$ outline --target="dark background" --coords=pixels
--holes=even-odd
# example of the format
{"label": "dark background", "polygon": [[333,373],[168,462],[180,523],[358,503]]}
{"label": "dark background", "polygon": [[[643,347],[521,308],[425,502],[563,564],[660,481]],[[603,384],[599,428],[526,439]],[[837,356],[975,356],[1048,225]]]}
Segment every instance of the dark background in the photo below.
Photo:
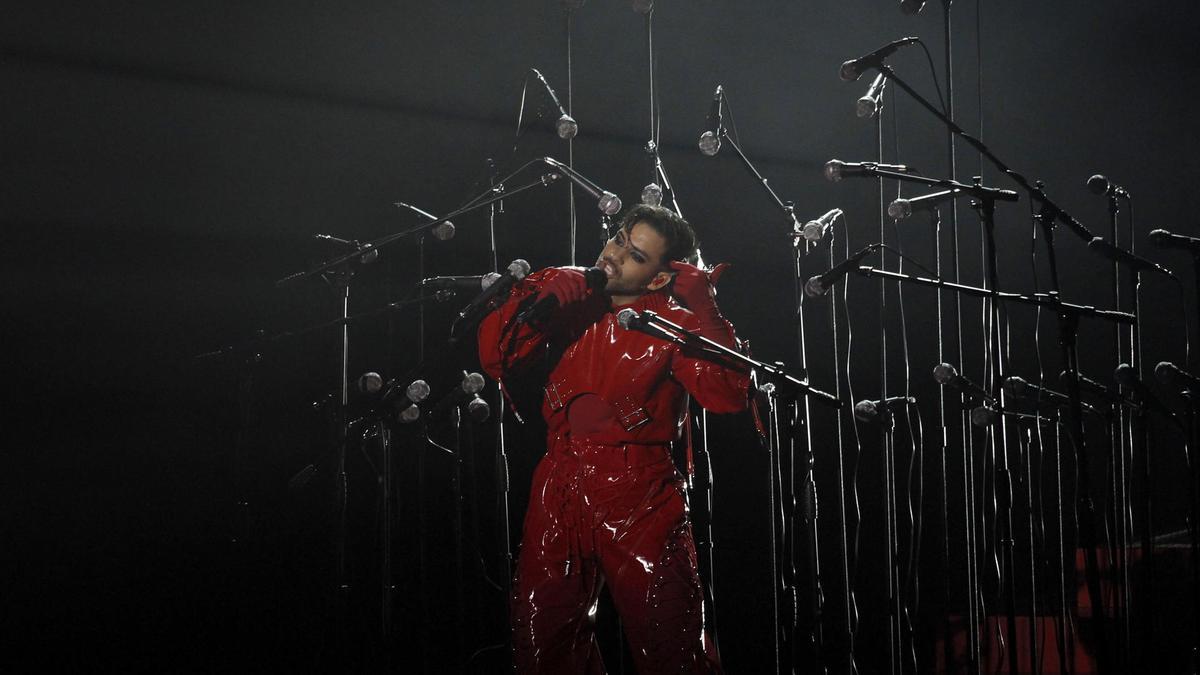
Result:
{"label": "dark background", "polygon": [[[512,168],[535,156],[567,156],[532,84],[521,143],[511,152],[525,71],[537,66],[567,98],[565,18],[559,1],[502,3],[9,3],[0,32],[0,205],[8,414],[0,508],[6,633],[17,669],[118,664],[129,670],[366,669],[383,659],[371,593],[375,519],[370,451],[351,453],[351,546],[356,592],[347,619],[335,621],[330,581],[330,454],[326,424],[309,403],[338,386],[336,334],[319,332],[266,349],[239,425],[237,359],[193,360],[195,354],[337,316],[336,293],[318,281],[277,290],[272,282],[331,254],[309,239],[318,232],[367,241],[421,221],[392,205],[399,199],[442,214],[485,186],[488,157]],[[709,261],[734,263],[721,286],[722,307],[761,359],[797,362],[789,226],[729,150],[707,159],[695,149],[715,84],[725,85],[743,148],[803,222],[837,205],[847,211],[833,257],[879,239],[877,182],[823,180],[824,161],[875,159],[879,145],[874,124],[853,115],[866,84],[838,80],[838,64],[906,34],[925,39],[944,85],[941,3],[912,18],[883,2],[660,2],[653,15],[663,160]],[[1183,327],[1194,320],[1193,271],[1185,255],[1150,248],[1146,234],[1157,226],[1196,235],[1195,34],[1194,4],[1101,2],[954,3],[956,119],[1098,234],[1108,235],[1105,202],[1083,187],[1089,174],[1106,173],[1136,197],[1134,248],[1177,272],[1185,292],[1158,275],[1142,285],[1144,362],[1187,361]],[[447,458],[408,439],[400,459],[396,633],[394,663],[450,663],[505,639],[500,569],[489,423],[477,431],[481,564],[468,560],[469,600],[480,623],[456,645]],[[961,552],[943,559],[938,465],[933,294],[907,288],[881,315],[876,281],[847,281],[853,339],[848,400],[879,397],[879,328],[889,332],[888,394],[910,388],[919,401],[925,445],[909,440],[915,418],[899,425],[898,469],[920,459],[913,481],[900,480],[924,520],[917,652],[928,670],[933,633],[919,628],[944,612],[932,588],[960,577]],[[642,148],[648,136],[646,23],[627,3],[593,0],[574,17],[571,108],[582,129],[574,145],[577,168],[632,204],[649,177]],[[723,656],[730,672],[764,672],[771,666],[765,460],[745,415],[714,421],[716,592]],[[864,467],[855,484],[863,528],[857,582],[860,663],[877,663],[883,602],[878,557],[883,504],[875,432],[865,428],[860,451],[847,421],[846,465]],[[524,257],[536,268],[571,262],[565,187],[557,186],[508,199],[496,223],[499,262]],[[946,174],[946,134],[913,100],[891,89],[882,123],[884,157]],[[411,377],[418,331],[411,311],[355,327],[351,371]],[[813,423],[831,622],[841,617],[834,415],[816,409]],[[1017,292],[1048,288],[1043,241],[1033,264],[1030,204],[1000,208],[997,229],[1001,286]],[[1053,318],[1011,306],[1011,371],[1032,380],[1060,369]],[[352,306],[362,311],[405,296],[418,278],[416,245],[407,239],[357,276]],[[1111,267],[1066,230],[1057,236],[1064,298],[1111,308]],[[453,241],[426,243],[428,274],[480,273],[491,268],[486,210],[459,219]],[[1156,534],[1183,529],[1180,438],[1163,426],[1155,446]],[[827,304],[812,303],[808,352],[813,384],[832,390],[834,369]],[[1110,326],[1085,320],[1080,333],[1082,370],[1107,382],[1116,363]],[[528,474],[540,451],[527,428],[510,440],[514,530],[523,510]],[[964,301],[964,373],[983,379],[979,302]],[[915,218],[883,233],[926,265],[933,265],[929,228]],[[959,209],[963,280],[980,282],[979,227],[966,206]],[[588,264],[599,250],[600,226],[589,198],[579,197],[577,262]],[[918,90],[933,98],[929,67],[919,47],[908,47],[890,61]],[[453,385],[452,367],[475,368],[469,344],[429,371],[436,392]],[[982,173],[987,185],[1015,187],[959,144],[960,178]],[[440,305],[426,316],[430,349],[443,343],[452,308]],[[426,566],[417,565],[417,507],[427,509]],[[480,673],[502,669],[502,647],[470,660]],[[289,491],[287,479],[311,463],[318,469],[309,488]],[[825,245],[800,265],[810,275],[828,266]],[[946,496],[953,512],[963,499],[952,483]],[[417,492],[417,461],[429,481]]]}

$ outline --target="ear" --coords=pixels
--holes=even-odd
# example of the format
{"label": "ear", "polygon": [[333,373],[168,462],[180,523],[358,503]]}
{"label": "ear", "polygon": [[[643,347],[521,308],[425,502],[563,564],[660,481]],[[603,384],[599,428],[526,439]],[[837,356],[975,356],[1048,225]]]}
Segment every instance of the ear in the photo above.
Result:
{"label": "ear", "polygon": [[646,287],[648,291],[655,291],[667,285],[674,277],[674,273],[665,271],[659,271],[652,279]]}

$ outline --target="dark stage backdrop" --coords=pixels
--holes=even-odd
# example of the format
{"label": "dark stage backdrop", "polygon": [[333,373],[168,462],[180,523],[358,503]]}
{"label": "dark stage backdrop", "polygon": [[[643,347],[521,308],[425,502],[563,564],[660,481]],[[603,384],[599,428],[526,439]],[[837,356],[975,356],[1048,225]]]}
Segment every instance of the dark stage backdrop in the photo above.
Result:
{"label": "dark stage backdrop", "polygon": [[[0,210],[7,393],[0,506],[5,648],[0,663],[22,671],[115,664],[130,671],[369,669],[384,661],[441,671],[468,658],[474,672],[499,672],[507,656],[493,421],[478,427],[465,485],[479,531],[463,554],[467,625],[457,626],[450,458],[406,434],[398,436],[395,635],[378,636],[376,453],[370,446],[350,452],[349,567],[352,592],[341,614],[332,587],[332,458],[326,413],[312,404],[338,387],[337,335],[327,329],[273,344],[248,373],[240,359],[194,359],[193,355],[336,317],[337,291],[320,281],[276,288],[273,281],[334,253],[310,240],[316,232],[366,241],[419,223],[393,201],[445,213],[486,187],[489,158],[510,169],[535,156],[567,157],[548,108],[530,84],[524,134],[512,148],[525,72],[535,66],[567,97],[565,17],[557,0],[511,2],[209,3],[7,3],[0,28]],[[904,35],[925,39],[943,85],[941,2],[913,18],[883,0],[658,3],[653,19],[663,160],[709,261],[734,264],[720,286],[722,307],[760,358],[797,363],[789,225],[730,151],[704,158],[695,147],[716,84],[724,84],[743,149],[803,221],[841,206],[833,257],[879,239],[879,186],[869,179],[827,183],[819,171],[827,159],[874,160],[881,150],[876,125],[853,114],[866,84],[839,81],[838,64]],[[1195,322],[1191,260],[1150,247],[1146,234],[1156,226],[1194,235],[1199,145],[1194,127],[1196,8],[1186,3],[959,1],[953,7],[957,119],[1097,233],[1108,235],[1105,202],[1083,187],[1091,173],[1107,173],[1136,197],[1136,249],[1176,270],[1185,291],[1152,274],[1143,283],[1145,361],[1186,361],[1184,327]],[[911,385],[921,413],[901,424],[898,447],[901,493],[924,526],[917,541],[903,507],[902,546],[921,574],[911,594],[921,662],[931,665],[939,616],[961,610],[961,594],[941,600],[942,581],[962,582],[961,552],[942,555],[942,531],[932,293],[892,289],[881,314],[876,281],[847,281],[851,356],[849,399],[878,398],[881,325],[887,329],[889,394]],[[632,204],[649,177],[643,147],[650,133],[645,20],[624,2],[594,0],[574,18],[572,112],[582,128],[574,146],[578,169]],[[716,621],[729,672],[768,672],[771,662],[767,463],[746,415],[713,420]],[[879,666],[886,623],[880,559],[883,513],[878,439],[864,427],[861,450],[847,421],[846,468],[857,469],[850,524],[862,523],[856,565],[860,664]],[[566,187],[558,185],[509,198],[495,220],[499,263],[523,256],[536,268],[571,263]],[[939,177],[947,172],[945,131],[908,97],[890,88],[881,120],[883,156]],[[352,331],[351,371],[413,377],[419,333],[410,310],[363,322]],[[831,622],[841,618],[835,417],[814,411],[822,554]],[[1045,250],[1024,197],[998,213],[999,277],[1005,290],[1047,289]],[[361,312],[407,296],[418,278],[418,246],[409,240],[390,246],[354,279],[353,308]],[[471,274],[491,270],[487,214],[458,218],[455,239],[425,243],[427,274]],[[1060,368],[1053,317],[1010,306],[1012,371],[1032,379]],[[1064,298],[1111,308],[1110,266],[1062,229],[1057,236]],[[1163,426],[1155,459],[1157,534],[1183,529],[1180,438]],[[444,393],[458,369],[477,367],[470,344],[444,348],[452,307],[436,305],[426,314],[426,348],[441,359],[423,373]],[[517,426],[508,441],[515,537],[539,446],[536,430]],[[808,365],[815,385],[833,388],[833,344],[825,299],[810,303]],[[1086,320],[1081,328],[1082,369],[1108,382],[1114,365],[1112,328]],[[887,240],[932,266],[930,225],[918,218],[884,230]],[[580,193],[576,261],[588,265],[600,250],[601,228],[592,201]],[[959,211],[964,281],[981,281],[979,226],[965,204]],[[963,373],[982,378],[980,304],[966,300]],[[922,93],[934,98],[934,81],[921,48],[909,46],[890,61]],[[1015,187],[960,143],[959,177]],[[807,275],[828,267],[827,243],[800,264]],[[289,488],[289,479],[310,464],[317,469],[306,486]],[[961,510],[961,478],[948,489],[951,510]],[[913,450],[917,420],[923,422],[924,451]],[[1174,663],[1185,651],[1163,647]]]}

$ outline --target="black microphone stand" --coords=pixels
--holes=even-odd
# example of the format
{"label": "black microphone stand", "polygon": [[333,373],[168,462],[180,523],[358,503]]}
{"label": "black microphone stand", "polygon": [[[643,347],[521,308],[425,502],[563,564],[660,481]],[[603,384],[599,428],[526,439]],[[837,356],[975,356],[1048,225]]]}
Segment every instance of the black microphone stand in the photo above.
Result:
{"label": "black microphone stand", "polygon": [[[805,535],[808,545],[810,562],[808,566],[811,573],[807,580],[813,602],[810,606],[811,617],[806,617],[812,624],[808,635],[801,639],[798,612],[799,599],[796,588],[785,583],[782,591],[796,610],[787,630],[789,649],[793,661],[803,658],[809,661],[810,668],[819,668],[825,647],[820,631],[823,614],[820,581],[816,573],[819,568],[818,534],[814,523]],[[803,429],[803,433],[794,435],[790,465],[795,466],[798,453],[804,473],[800,480],[806,486],[813,483],[812,471],[814,464],[811,441],[811,412],[809,408],[809,396],[801,400],[797,398],[794,429]],[[717,130],[718,138],[733,148],[743,166],[763,189],[772,203],[783,213],[791,232],[799,232],[803,228],[794,215],[794,205],[781,199],[730,135],[726,126],[722,123]],[[801,261],[800,249],[796,248],[793,254],[794,292],[794,314],[797,322],[799,370],[807,374],[807,346],[802,286],[804,277],[800,269]],[[798,504],[793,491],[786,499],[790,502],[790,508],[785,508],[786,519],[794,514]],[[802,656],[798,651],[801,644],[809,645],[809,654]],[[814,488],[809,493],[813,502],[812,512],[816,512],[816,493]],[[843,644],[850,645],[848,626]],[[794,531],[795,527],[786,527],[790,522],[785,520],[785,531]],[[806,240],[804,253],[808,253],[808,244]],[[794,486],[794,476],[789,476],[789,480]],[[794,555],[789,563],[794,568]]]}

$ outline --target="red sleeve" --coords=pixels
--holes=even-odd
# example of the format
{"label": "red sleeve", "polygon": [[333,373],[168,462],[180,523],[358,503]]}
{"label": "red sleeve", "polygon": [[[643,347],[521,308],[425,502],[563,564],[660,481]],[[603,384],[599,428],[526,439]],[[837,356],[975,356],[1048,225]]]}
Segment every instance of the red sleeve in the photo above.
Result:
{"label": "red sleeve", "polygon": [[529,323],[516,323],[513,319],[535,299],[542,285],[556,271],[552,268],[532,273],[514,286],[507,300],[498,308],[486,316],[480,323],[478,329],[478,348],[481,366],[492,379],[500,380],[502,376],[519,372],[546,352],[546,334]]}
{"label": "red sleeve", "polygon": [[[715,413],[729,413],[740,412],[748,408],[749,371],[730,368],[718,363],[710,357],[698,356],[691,351],[676,349],[672,358],[671,369],[673,377],[690,393],[703,408]],[[698,330],[700,321],[693,313],[687,313],[687,320],[680,323],[689,330]],[[728,329],[728,336],[734,341],[732,326],[722,318]],[[724,343],[722,339],[715,340]]]}

